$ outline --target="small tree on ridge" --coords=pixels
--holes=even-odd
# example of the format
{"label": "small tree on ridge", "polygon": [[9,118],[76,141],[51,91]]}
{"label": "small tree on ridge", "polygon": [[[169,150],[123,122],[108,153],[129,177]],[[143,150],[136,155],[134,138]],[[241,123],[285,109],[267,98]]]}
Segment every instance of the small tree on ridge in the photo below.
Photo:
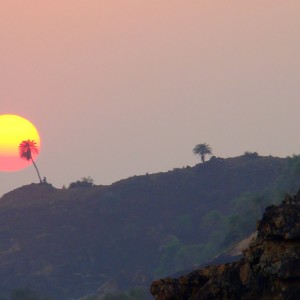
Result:
{"label": "small tree on ridge", "polygon": [[200,155],[202,163],[203,162],[205,161],[205,156],[208,155],[212,155],[212,151],[211,147],[207,144],[205,143],[201,143],[203,144],[199,144],[194,147],[193,152],[194,154],[199,155]]}

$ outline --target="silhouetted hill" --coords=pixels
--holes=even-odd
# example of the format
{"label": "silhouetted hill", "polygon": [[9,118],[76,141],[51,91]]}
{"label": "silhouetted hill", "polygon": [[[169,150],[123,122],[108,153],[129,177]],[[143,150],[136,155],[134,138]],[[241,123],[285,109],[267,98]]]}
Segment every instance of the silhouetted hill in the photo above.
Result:
{"label": "silhouetted hill", "polygon": [[227,159],[213,158],[206,163],[162,173],[131,177],[108,186],[75,187],[67,189],[57,189],[48,184],[33,184],[21,187],[4,195],[0,201],[0,295],[7,296],[11,290],[20,287],[28,287],[51,296],[55,299],[75,299],[88,294],[94,294],[103,283],[113,280],[120,289],[147,285],[156,276],[186,268],[196,263],[202,263],[201,259],[210,258],[219,250],[213,244],[212,231],[220,225],[211,215],[219,213],[224,217],[230,215],[234,206],[232,201],[246,192],[259,192],[274,184],[286,165],[286,159],[270,157],[253,157],[245,155],[240,157]]}

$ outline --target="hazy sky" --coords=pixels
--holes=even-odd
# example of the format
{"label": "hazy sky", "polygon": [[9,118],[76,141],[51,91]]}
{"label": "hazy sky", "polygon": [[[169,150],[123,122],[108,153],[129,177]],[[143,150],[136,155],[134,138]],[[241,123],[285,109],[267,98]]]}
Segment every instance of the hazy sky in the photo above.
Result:
{"label": "hazy sky", "polygon": [[[216,156],[229,157],[240,155],[247,151],[256,151],[262,155],[286,156],[300,153],[299,121],[300,103],[300,0],[253,0],[249,1],[213,0],[27,0],[2,0],[0,4],[0,114],[18,114],[28,119],[36,125],[42,137],[42,149],[37,163],[41,173],[55,186],[59,188],[83,177],[91,176],[97,184],[107,184],[131,176],[170,170],[174,168],[197,164],[199,160],[191,151],[196,144],[204,142],[210,144]],[[39,181],[32,166],[25,170],[13,173],[0,173],[0,195],[20,186]]]}

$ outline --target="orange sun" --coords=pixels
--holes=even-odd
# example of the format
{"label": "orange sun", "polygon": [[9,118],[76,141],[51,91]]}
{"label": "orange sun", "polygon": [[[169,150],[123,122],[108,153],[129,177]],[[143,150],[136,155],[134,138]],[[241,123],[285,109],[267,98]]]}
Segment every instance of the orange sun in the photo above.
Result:
{"label": "orange sun", "polygon": [[[37,149],[40,150],[40,138],[39,134],[37,130],[32,123],[25,119],[19,116],[15,115],[8,115],[0,115],[0,171],[15,171],[20,170],[32,164],[32,162],[21,158],[19,152],[19,146],[23,140],[24,141],[30,140],[36,142]],[[33,158],[36,158],[37,155],[33,154]]]}

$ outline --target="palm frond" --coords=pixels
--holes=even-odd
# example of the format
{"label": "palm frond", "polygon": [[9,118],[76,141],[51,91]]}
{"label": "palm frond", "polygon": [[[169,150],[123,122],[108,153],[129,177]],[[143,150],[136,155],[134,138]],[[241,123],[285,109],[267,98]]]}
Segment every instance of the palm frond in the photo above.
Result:
{"label": "palm frond", "polygon": [[32,159],[33,154],[34,155],[37,155],[39,151],[37,145],[37,143],[33,140],[29,140],[25,141],[22,141],[19,146],[19,153],[21,158],[28,160]]}

